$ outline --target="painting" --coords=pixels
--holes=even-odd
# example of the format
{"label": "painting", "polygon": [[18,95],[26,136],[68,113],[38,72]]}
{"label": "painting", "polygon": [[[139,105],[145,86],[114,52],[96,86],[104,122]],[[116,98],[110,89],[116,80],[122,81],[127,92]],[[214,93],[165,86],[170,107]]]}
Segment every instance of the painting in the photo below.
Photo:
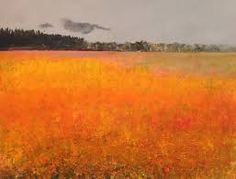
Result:
{"label": "painting", "polygon": [[207,0],[203,1],[193,0],[112,0],[0,0],[0,172],[1,179],[142,179],[236,179],[236,173],[236,23],[235,1]]}

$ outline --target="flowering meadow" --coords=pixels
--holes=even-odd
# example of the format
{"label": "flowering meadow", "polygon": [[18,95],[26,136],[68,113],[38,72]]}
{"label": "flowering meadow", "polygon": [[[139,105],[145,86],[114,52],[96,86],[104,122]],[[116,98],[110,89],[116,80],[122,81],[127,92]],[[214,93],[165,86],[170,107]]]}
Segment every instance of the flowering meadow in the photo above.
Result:
{"label": "flowering meadow", "polygon": [[0,52],[0,178],[32,178],[43,179],[51,178],[55,179],[68,178],[99,178],[113,179],[134,178],[166,179],[179,178],[219,178],[236,179],[236,54],[174,54],[99,52],[42,52],[34,51],[28,52],[14,51],[12,52]]}

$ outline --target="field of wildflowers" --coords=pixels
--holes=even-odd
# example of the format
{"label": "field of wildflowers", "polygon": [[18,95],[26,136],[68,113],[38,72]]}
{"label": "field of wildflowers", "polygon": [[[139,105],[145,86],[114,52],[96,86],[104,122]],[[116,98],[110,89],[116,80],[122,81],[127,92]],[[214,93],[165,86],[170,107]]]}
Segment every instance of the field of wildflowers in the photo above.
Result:
{"label": "field of wildflowers", "polygon": [[236,81],[234,71],[236,67],[236,54],[184,54],[180,59],[176,60],[181,54],[110,53],[105,52],[15,52],[0,52],[0,178],[135,178],[236,178]]}

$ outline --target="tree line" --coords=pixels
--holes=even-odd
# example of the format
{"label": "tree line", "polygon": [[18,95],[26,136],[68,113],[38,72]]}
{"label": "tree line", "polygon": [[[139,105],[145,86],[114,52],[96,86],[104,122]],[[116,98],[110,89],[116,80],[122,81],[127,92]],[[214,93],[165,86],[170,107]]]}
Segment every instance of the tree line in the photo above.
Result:
{"label": "tree line", "polygon": [[31,30],[27,30],[17,29],[13,30],[8,28],[0,28],[0,49],[4,50],[9,49],[26,49],[49,50],[83,50],[106,51],[132,51],[155,52],[211,52],[232,51],[236,51],[236,48],[224,48],[223,46],[211,45],[199,44],[195,44],[191,45],[182,43],[168,43],[170,44],[162,43],[150,43],[145,41],[129,42],[124,43],[108,42],[89,42],[82,38],[75,37],[56,34],[46,34],[39,31]]}
{"label": "tree line", "polygon": [[1,28],[0,31],[0,48],[4,49],[19,48],[40,49],[67,49],[71,48],[80,49],[86,48],[86,41],[82,38],[73,37],[69,36],[65,36],[57,34],[46,34],[39,31],[31,30],[27,30],[17,29],[13,30],[8,28]]}

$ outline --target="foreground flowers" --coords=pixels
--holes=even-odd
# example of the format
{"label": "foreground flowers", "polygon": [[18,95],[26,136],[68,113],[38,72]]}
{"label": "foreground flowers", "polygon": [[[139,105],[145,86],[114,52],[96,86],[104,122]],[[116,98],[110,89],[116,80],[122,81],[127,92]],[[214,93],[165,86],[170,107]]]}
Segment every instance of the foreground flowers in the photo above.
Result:
{"label": "foreground flowers", "polygon": [[39,55],[35,54],[9,55],[2,55],[0,73],[0,176],[37,177],[57,177],[61,178],[86,177],[102,178],[107,177],[123,178],[127,177],[134,178],[142,177],[146,178],[201,177],[224,177],[229,178],[234,177],[235,168],[236,90],[236,79],[171,73],[155,73],[144,68],[131,66],[122,67],[114,63],[97,59],[96,57],[89,58],[67,57],[60,58],[48,55]]}

